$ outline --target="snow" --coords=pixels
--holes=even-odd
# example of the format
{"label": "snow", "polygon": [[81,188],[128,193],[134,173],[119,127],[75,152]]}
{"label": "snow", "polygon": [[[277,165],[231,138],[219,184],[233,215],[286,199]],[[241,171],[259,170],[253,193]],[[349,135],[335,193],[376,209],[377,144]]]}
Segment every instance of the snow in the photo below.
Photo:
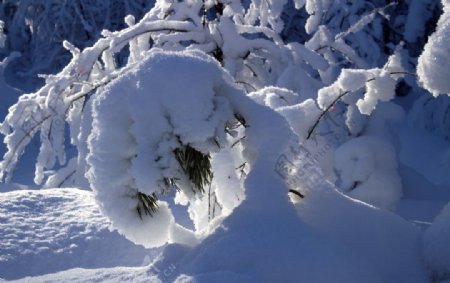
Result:
{"label": "snow", "polygon": [[450,204],[447,204],[436,218],[430,227],[425,231],[423,239],[424,253],[425,261],[427,265],[432,271],[435,278],[446,279],[450,279],[450,247],[448,244],[448,240],[450,236]]}
{"label": "snow", "polygon": [[423,86],[435,96],[442,94],[450,94],[450,82],[448,78],[450,75],[450,39],[449,35],[450,31],[450,6],[447,1],[443,1],[444,8],[444,12],[439,19],[436,31],[430,36],[418,61],[417,72],[419,79]]}
{"label": "snow", "polygon": [[[248,204],[250,196],[224,221],[219,229],[194,249],[186,254],[179,264],[181,273],[175,282],[193,282],[247,282],[251,281],[266,282],[280,281],[285,282],[328,282],[332,281],[343,282],[381,282],[379,275],[365,262],[350,252],[345,247],[312,229],[300,221],[285,196],[284,205],[274,206],[270,209],[260,209],[263,204],[271,202],[262,197],[258,203],[254,203],[254,194],[252,202]],[[278,189],[277,178],[256,174],[262,167],[258,166],[253,168],[246,182],[248,187],[257,185],[262,193],[269,188]]]}
{"label": "snow", "polygon": [[[307,270],[319,270],[321,266],[327,266],[327,274],[316,272],[299,274],[299,280],[312,281],[328,281],[332,278],[348,282],[358,282],[366,278],[372,278],[376,281],[377,275],[351,255],[345,256],[345,249],[328,241],[309,229],[299,221],[293,208],[289,203],[286,193],[286,185],[273,170],[276,160],[295,138],[284,118],[266,107],[258,105],[229,84],[223,84],[220,93],[227,98],[231,106],[244,116],[249,126],[246,130],[246,138],[243,143],[245,149],[243,155],[250,164],[250,170],[244,183],[246,190],[246,198],[220,226],[208,237],[186,254],[180,263],[179,281],[189,278],[202,282],[221,280],[258,280],[262,282],[271,282],[275,280],[288,281],[297,268],[292,262],[297,262]],[[189,60],[191,69],[199,63],[208,70],[210,62],[200,58],[185,58],[186,54],[171,54],[161,53],[162,59],[176,57],[180,60],[171,64],[181,64]],[[276,232],[272,228],[276,225],[280,227]],[[285,235],[280,242],[280,235]],[[277,258],[276,262],[269,258]],[[268,205],[274,209],[268,210]],[[214,74],[213,69],[209,73]]]}
{"label": "snow", "polygon": [[43,282],[50,283],[58,283],[62,282],[73,283],[111,282],[134,282],[138,283],[143,282],[158,283],[165,282],[160,280],[154,275],[148,271],[148,268],[144,267],[117,267],[113,268],[106,268],[88,269],[78,268],[46,275],[29,277],[26,277],[22,279],[9,281],[9,282],[26,283],[39,283]]}
{"label": "snow", "polygon": [[394,148],[387,142],[378,138],[368,136],[364,136],[350,140],[335,150],[334,166],[338,173],[341,184],[340,188],[351,197],[376,206],[393,210],[402,196],[401,179],[397,172],[397,162]]}
{"label": "snow", "polygon": [[[0,64],[0,117],[2,121],[8,113],[9,107],[14,104],[23,93],[19,90],[12,87],[5,81],[7,69],[8,65],[15,60],[16,56],[20,56],[19,54],[15,53],[4,59]],[[39,146],[36,140],[33,140],[30,145],[30,146],[24,154],[22,161],[18,165],[16,169],[16,177],[11,180],[14,182],[19,182],[23,184],[30,185],[32,179],[34,175],[33,169],[31,165],[32,161],[39,149]],[[2,143],[0,146],[0,156],[4,157],[7,147]],[[27,124],[28,128],[30,126]],[[1,122],[0,127],[1,129]]]}
{"label": "snow", "polygon": [[439,1],[427,0],[423,0],[421,1],[411,1],[405,25],[404,36],[407,41],[413,43],[417,41],[420,36],[425,30],[426,22],[429,18],[433,16],[426,7],[430,5],[435,5]]}
{"label": "snow", "polygon": [[[180,180],[181,188],[187,194],[193,194],[186,179],[180,172],[179,166],[172,151],[180,146],[189,145],[205,153],[217,151],[217,145],[213,142],[215,138],[219,144],[225,144],[224,135],[220,130],[225,128],[225,123],[233,116],[228,101],[215,93],[223,82],[223,74],[216,64],[206,60],[196,52],[174,53],[153,52],[145,60],[126,75],[120,77],[108,86],[93,102],[93,128],[89,138],[88,177],[103,211],[108,215],[117,229],[132,240],[148,247],[161,246],[169,240],[169,230],[175,219],[164,201],[158,201],[159,210],[152,218],[146,217],[142,222],[136,215],[136,199],[132,196],[138,191],[147,194],[158,193],[166,177]],[[165,79],[169,74],[171,81]]]}
{"label": "snow", "polygon": [[365,95],[363,99],[358,100],[356,104],[363,115],[364,114],[369,115],[375,108],[378,100],[383,101],[388,101],[394,98],[395,94],[396,81],[387,74],[381,74],[366,85],[367,89]]}
{"label": "snow", "polygon": [[363,70],[357,70],[349,69],[351,70],[344,69],[338,79],[339,86],[344,90],[353,91],[355,91],[362,87],[366,82],[368,78],[368,73]]}
{"label": "snow", "polygon": [[380,101],[385,102],[394,99],[397,82],[403,75],[404,71],[402,66],[400,49],[397,48],[396,52],[390,56],[383,68],[363,69],[350,69],[352,70],[343,69],[337,79],[334,83],[319,90],[318,95],[318,101],[319,105],[322,109],[326,109],[330,105],[339,98],[361,89],[364,89],[364,96],[356,101],[356,105],[361,113],[365,115],[369,115],[373,112]]}
{"label": "snow", "polygon": [[[444,11],[420,58],[418,57],[440,11],[438,1],[405,1],[388,5],[389,1],[299,0],[158,1],[140,22],[128,15],[124,20],[127,27],[117,31],[101,31],[102,39],[82,51],[81,38],[61,42],[73,58],[61,72],[45,76],[45,86],[25,96],[7,85],[5,78],[26,76],[37,71],[32,67],[46,57],[60,56],[45,53],[23,58],[31,60],[29,74],[21,74],[12,43],[20,41],[12,27],[10,13],[24,16],[6,6],[0,7],[0,56],[8,56],[0,63],[0,113],[6,119],[0,124],[0,131],[5,136],[6,153],[0,164],[0,181],[19,182],[33,174],[30,166],[39,151],[34,176],[40,191],[20,183],[0,183],[0,281],[17,279],[18,282],[448,282],[450,280],[450,96],[434,98],[426,93],[448,94],[448,0],[441,1]],[[202,189],[197,188],[175,152],[189,146],[211,162],[212,178]],[[78,9],[81,31],[95,31],[96,7]],[[156,210],[149,215],[143,213],[142,194],[158,197]],[[140,9],[141,0],[130,0],[132,11]],[[84,19],[84,13],[94,9],[91,19]],[[30,28],[41,27],[30,22]],[[417,77],[412,72],[417,67]]]}
{"label": "snow", "polygon": [[417,128],[428,131],[437,136],[442,138],[448,142],[450,139],[450,117],[447,110],[450,105],[450,96],[441,95],[437,97],[433,97],[429,95],[421,95],[414,103],[412,108],[408,114],[408,120],[411,126]]}
{"label": "snow", "polygon": [[4,31],[5,23],[2,21],[0,21],[0,52],[3,53],[7,46],[6,45],[7,36],[5,35]]}
{"label": "snow", "polygon": [[[238,154],[231,151],[223,150],[213,155],[212,160],[212,168],[215,173],[215,177],[212,184],[216,187],[215,192],[217,199],[221,205],[221,210],[223,210],[223,214],[228,215],[245,199],[245,194],[242,182],[242,175],[246,168],[242,168],[242,173],[240,174],[234,169],[243,165],[236,161],[243,159],[239,156],[238,158],[233,157]],[[224,166],[224,164],[234,164],[234,166]]]}
{"label": "snow", "polygon": [[[409,126],[404,126],[400,132],[400,137],[401,149],[399,153],[399,158],[402,162],[415,170],[425,177],[430,182],[435,185],[448,186],[450,183],[450,176],[448,173],[450,169],[450,163],[447,156],[450,147],[450,143],[433,135],[426,134],[423,130],[414,129]],[[438,166],[429,167],[430,164],[438,164]],[[423,147],[424,143],[428,145],[426,148]],[[411,142],[412,139],[416,142]]]}
{"label": "snow", "polygon": [[250,93],[249,96],[258,103],[269,107],[275,110],[283,116],[289,123],[292,129],[301,140],[305,140],[309,129],[314,123],[320,114],[320,111],[313,99],[306,99],[295,93],[283,88],[271,87],[267,87],[258,91]]}
{"label": "snow", "polygon": [[153,257],[157,254],[157,250],[150,250],[136,245],[109,229],[110,223],[101,213],[91,192],[75,189],[45,189],[41,190],[22,190],[0,193],[0,257],[0,277],[6,279],[16,279],[26,276],[33,276],[55,272],[76,267],[93,268],[120,266],[139,266],[145,263],[147,257]]}
{"label": "snow", "polygon": [[422,264],[420,245],[421,234],[419,229],[412,224],[386,210],[380,210],[353,200],[341,194],[329,185],[325,183],[305,193],[305,200],[297,203],[296,208],[301,219],[325,235],[341,243],[352,253],[358,256],[380,274],[382,282],[428,282],[426,271]]}

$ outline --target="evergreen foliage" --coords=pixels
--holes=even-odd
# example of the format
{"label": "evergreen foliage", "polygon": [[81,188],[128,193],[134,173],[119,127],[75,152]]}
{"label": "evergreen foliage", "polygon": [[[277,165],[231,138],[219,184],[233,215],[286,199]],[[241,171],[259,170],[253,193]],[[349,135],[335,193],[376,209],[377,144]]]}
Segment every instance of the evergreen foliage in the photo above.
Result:
{"label": "evergreen foliage", "polygon": [[[182,172],[180,173],[185,175],[189,180],[193,192],[203,194],[205,191],[205,187],[211,185],[213,174],[211,166],[211,158],[209,154],[205,154],[188,145],[175,149],[173,152],[178,162]],[[142,220],[143,215],[153,216],[158,210],[158,197],[154,192],[150,195],[141,192],[137,192],[138,205],[136,209],[139,216]],[[164,186],[162,193],[174,188],[180,189],[177,183],[177,178],[164,178]]]}
{"label": "evergreen foliage", "polygon": [[188,178],[192,186],[193,192],[205,193],[205,187],[211,184],[213,176],[209,154],[204,154],[201,152],[188,145],[181,148],[175,149],[174,153],[179,164],[183,172]]}

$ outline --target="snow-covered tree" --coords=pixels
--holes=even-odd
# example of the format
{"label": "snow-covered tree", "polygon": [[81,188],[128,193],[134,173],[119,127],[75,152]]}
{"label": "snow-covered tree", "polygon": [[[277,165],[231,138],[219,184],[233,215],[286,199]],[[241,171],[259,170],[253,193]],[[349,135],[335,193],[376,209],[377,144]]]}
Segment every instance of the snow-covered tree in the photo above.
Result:
{"label": "snow-covered tree", "polygon": [[34,84],[41,83],[38,78],[39,74],[55,73],[70,61],[71,57],[69,52],[63,48],[62,44],[65,39],[80,48],[90,47],[100,36],[103,29],[116,30],[124,28],[123,18],[128,15],[133,15],[139,19],[151,6],[155,1],[130,0],[96,1],[67,1],[53,0],[49,1],[31,0],[24,1],[0,1],[0,20],[4,22],[3,28],[8,36],[6,43],[10,52],[19,52],[23,55],[15,62],[11,72],[21,84],[11,79],[10,82],[21,89],[24,80]]}

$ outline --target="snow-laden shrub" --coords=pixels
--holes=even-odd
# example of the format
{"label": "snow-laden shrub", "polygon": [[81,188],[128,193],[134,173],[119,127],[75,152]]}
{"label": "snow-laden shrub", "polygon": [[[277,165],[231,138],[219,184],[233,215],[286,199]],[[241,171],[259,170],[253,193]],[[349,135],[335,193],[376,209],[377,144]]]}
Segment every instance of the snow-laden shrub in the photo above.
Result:
{"label": "snow-laden shrub", "polygon": [[[177,199],[185,199],[187,203],[192,197],[201,197],[206,201],[208,196],[202,196],[203,190],[178,159],[177,150],[188,147],[202,154],[206,155],[223,150],[230,152],[231,144],[226,135],[226,129],[237,122],[235,116],[247,117],[247,113],[241,113],[237,101],[244,99],[245,94],[234,86],[231,79],[221,68],[215,60],[200,52],[168,53],[154,50],[143,62],[109,84],[93,101],[93,114],[92,130],[88,140],[89,153],[87,159],[89,168],[88,179],[104,212],[111,220],[117,229],[135,242],[148,246],[160,246],[168,241],[179,241],[170,229],[174,224],[174,219],[167,204],[161,200],[157,202],[157,211],[145,211],[138,199],[139,194],[160,198],[171,189],[179,189]],[[220,204],[224,213],[230,213],[244,198],[240,184],[233,172],[226,172],[218,167],[235,167],[232,159],[215,168],[214,175],[224,183],[210,184],[211,180],[203,180],[209,188],[208,194],[214,194]],[[137,209],[152,215],[153,217],[136,217]],[[197,229],[201,230],[205,224],[201,225],[194,214],[194,219]],[[193,158],[191,162],[198,162]]]}
{"label": "snow-laden shrub", "polygon": [[[329,165],[333,162],[333,151],[339,146],[350,139],[363,135],[373,135],[372,131],[376,131],[378,136],[381,132],[390,132],[391,125],[385,121],[381,121],[373,115],[373,112],[395,98],[397,83],[406,73],[402,65],[402,53],[398,46],[396,52],[391,56],[382,68],[364,69],[343,69],[337,79],[331,84],[320,89],[317,95],[317,103],[320,110],[318,114],[313,106],[307,111],[309,118],[314,117],[314,121],[310,121],[307,132],[298,135],[306,139],[305,143],[314,156],[319,155],[317,159],[327,176],[331,177],[330,181],[334,181],[332,177],[332,169]],[[399,113],[403,113],[403,109],[399,109]],[[324,168],[324,164],[328,164],[328,168]]]}
{"label": "snow-laden shrub", "polygon": [[[383,29],[386,24],[386,12],[393,4],[388,1],[355,1],[348,5],[348,2],[344,0],[333,1],[325,0],[307,0],[305,6],[308,17],[305,24],[305,31],[312,36],[308,43],[308,47],[312,47],[329,60],[337,64],[343,61],[350,65],[361,68],[374,67],[387,59],[383,51],[386,44],[379,39],[383,36]],[[339,68],[333,70],[339,72]]]}
{"label": "snow-laden shrub", "polygon": [[422,54],[419,58],[419,62],[417,68],[417,72],[419,79],[423,86],[435,96],[442,94],[450,94],[450,79],[449,81],[450,74],[450,4],[445,0],[441,1],[444,6],[444,11],[439,20],[436,31],[429,38],[428,42],[425,46]]}
{"label": "snow-laden shrub", "polygon": [[[71,142],[77,149],[78,156],[56,175],[49,178],[47,186],[88,186],[84,174],[86,170],[85,158],[87,151],[86,139],[91,129],[90,110],[91,98],[113,79],[141,60],[147,51],[157,47],[166,50],[200,49],[212,56],[228,70],[237,83],[241,85],[248,91],[257,91],[265,86],[274,85],[285,87],[301,95],[301,101],[308,98],[316,99],[317,90],[330,80],[329,72],[336,67],[334,61],[325,53],[321,55],[315,49],[320,42],[314,39],[304,45],[295,42],[285,44],[279,34],[283,25],[279,18],[284,2],[253,1],[249,7],[237,0],[218,4],[213,1],[174,1],[160,0],[137,24],[131,15],[125,19],[129,28],[115,32],[103,31],[103,38],[82,52],[72,44],[65,41],[64,45],[73,55],[71,62],[58,74],[47,78],[45,86],[35,93],[22,97],[14,107],[0,128],[8,145],[8,150],[0,167],[0,179],[10,179],[19,158],[34,135],[40,133],[42,144],[36,168],[36,183],[42,183],[50,173],[43,173],[58,167],[57,160],[62,165],[66,164],[64,134],[67,120],[70,126]],[[339,39],[356,32],[370,21],[366,19],[348,29]],[[378,79],[369,78],[366,85],[377,85]],[[391,98],[392,92],[377,96],[383,99]],[[296,132],[303,131],[306,126],[316,128],[305,122]],[[296,8],[304,7],[305,1],[299,1]],[[294,113],[296,109],[285,109],[285,112]],[[331,43],[338,39],[328,38],[326,42]],[[311,128],[306,136],[310,138],[313,131]],[[371,70],[382,77],[381,71]],[[125,60],[123,54],[130,54]],[[378,91],[378,86],[370,88]],[[309,100],[308,107],[313,106]]]}
{"label": "snow-laden shrub", "polygon": [[[326,60],[313,51],[299,44],[284,44],[277,33],[281,28],[276,19],[281,10],[273,8],[269,15],[258,9],[267,4],[256,1],[246,11],[238,0],[219,7],[213,2],[174,2],[162,0],[137,24],[131,15],[125,19],[130,28],[115,32],[103,31],[104,38],[82,51],[66,41],[63,46],[74,55],[71,61],[59,74],[47,77],[45,86],[35,93],[23,96],[11,109],[5,121],[0,126],[8,148],[1,165],[0,179],[10,179],[19,158],[35,134],[40,134],[41,146],[36,165],[35,182],[39,184],[47,179],[47,186],[91,186],[96,192],[103,209],[120,231],[135,241],[148,246],[157,246],[171,240],[190,244],[196,243],[194,235],[176,224],[167,204],[161,200],[170,189],[180,189],[175,201],[187,205],[198,235],[210,232],[210,223],[230,213],[244,198],[242,182],[245,178],[249,167],[258,157],[261,143],[252,142],[251,131],[264,132],[268,122],[254,118],[249,132],[245,131],[255,106],[227,105],[227,100],[216,94],[227,89],[237,91],[234,82],[252,90],[282,80],[287,83],[294,80],[295,71],[305,69],[301,74],[308,82],[309,96],[320,83],[313,75],[319,69],[328,67]],[[190,74],[188,80],[182,78],[187,74],[179,72],[176,78],[180,82],[171,85],[178,87],[165,96],[164,92],[153,94],[141,101],[130,98],[128,108],[123,106],[129,90],[122,90],[124,96],[107,94],[126,73],[131,82],[137,64],[158,50],[187,50],[205,52],[192,57],[205,59],[207,53],[220,64],[233,76],[227,79],[228,83],[210,81],[210,77],[185,67],[180,69]],[[186,98],[193,114],[173,121],[168,113],[170,103],[184,92],[187,85],[193,87],[192,82],[196,82],[198,91],[204,96]],[[54,175],[47,171],[66,163],[65,134],[66,122],[69,126],[71,142],[79,154]],[[189,160],[191,154],[199,156],[208,171],[199,179]],[[148,80],[158,85],[174,71],[156,72],[149,70],[156,78],[140,79],[143,86]],[[223,74],[223,70],[215,63],[211,75]],[[167,132],[164,127],[177,122],[184,126],[172,124],[174,133]],[[130,157],[135,165],[130,172],[126,171]],[[203,118],[205,127],[202,133],[196,131]],[[109,103],[117,106],[117,111],[109,112]],[[213,154],[222,146],[229,146],[228,150]],[[171,112],[176,113],[180,103],[174,103]],[[283,143],[290,141],[284,134],[279,136]],[[121,54],[125,51],[129,53],[125,63]],[[129,81],[134,86],[127,87],[137,92],[140,88]],[[106,192],[106,188],[116,186],[120,189]],[[253,146],[246,146],[242,152],[241,146],[250,141]],[[220,165],[220,160],[227,160],[227,166]],[[122,146],[119,150],[110,137]],[[274,155],[281,152],[270,146]],[[156,111],[150,111],[141,105],[147,105]],[[264,110],[266,115],[271,116],[272,110]],[[229,185],[235,188],[233,192],[227,191]],[[89,170],[89,183],[84,174]],[[282,3],[274,3],[270,6],[279,7]],[[143,111],[131,110],[133,105]],[[146,85],[146,93],[153,87]],[[144,231],[153,231],[153,237]],[[262,135],[274,135],[270,131]],[[131,214],[136,218],[130,222]],[[153,215],[154,219],[144,216]]]}
{"label": "snow-laden shrub", "polygon": [[[108,1],[76,0],[71,1],[49,0],[45,1],[35,0],[18,0],[0,2],[0,20],[4,21],[8,37],[7,42],[8,48],[12,51],[22,52],[22,56],[13,67],[13,75],[17,76],[17,80],[27,80],[32,82],[36,80],[38,74],[49,73],[54,73],[68,63],[71,58],[70,53],[62,47],[63,40],[67,40],[79,48],[84,48],[91,45],[100,37],[102,30],[106,29],[113,30],[119,30],[126,26],[123,20],[125,16],[132,15],[139,18],[153,5],[155,1],[131,0],[112,0]],[[19,83],[17,87],[23,87]]]}
{"label": "snow-laden shrub", "polygon": [[[10,178],[18,159],[33,136],[40,132],[42,144],[36,168],[36,183],[41,183],[45,178],[44,171],[55,167],[56,163],[65,164],[64,134],[66,121],[70,124],[71,142],[78,150],[77,162],[72,162],[63,175],[52,179],[51,184],[72,185],[86,184],[84,180],[85,164],[84,158],[87,151],[86,139],[90,132],[90,99],[100,89],[141,59],[152,48],[160,48],[167,50],[197,49],[211,55],[225,67],[235,79],[237,83],[250,90],[258,89],[265,85],[276,84],[281,80],[288,83],[304,78],[307,83],[295,84],[312,96],[321,84],[313,75],[316,71],[309,71],[328,68],[327,61],[315,52],[298,43],[284,44],[272,26],[271,21],[259,20],[270,16],[258,9],[263,3],[257,2],[250,8],[245,10],[239,0],[226,3],[220,10],[213,2],[206,1],[204,6],[199,2],[175,2],[160,0],[137,24],[132,16],[125,18],[129,28],[116,32],[103,31],[103,38],[90,47],[82,51],[66,41],[64,45],[73,55],[71,62],[58,74],[47,78],[45,86],[35,93],[24,96],[11,109],[10,113],[0,128],[8,145],[8,150],[1,165],[0,180],[4,177]],[[126,50],[130,55],[124,63],[120,54]],[[270,17],[276,18],[279,11],[274,8]]]}
{"label": "snow-laden shrub", "polygon": [[397,161],[394,149],[389,143],[379,138],[364,136],[349,140],[337,149],[334,154],[334,166],[338,173],[339,181],[338,188],[350,197],[357,199],[378,207],[394,210],[402,195],[401,180],[397,172]]}
{"label": "snow-laden shrub", "polygon": [[[401,54],[397,51],[389,59],[383,68],[365,69],[344,69],[336,81],[332,84],[320,90],[318,96],[318,103],[321,108],[325,109],[335,104],[337,100],[342,99],[349,104],[356,104],[360,112],[366,115],[370,115],[379,101],[391,101],[395,96],[396,83],[405,73],[401,63]],[[354,96],[348,95],[360,90],[364,90],[364,97],[354,101]]]}

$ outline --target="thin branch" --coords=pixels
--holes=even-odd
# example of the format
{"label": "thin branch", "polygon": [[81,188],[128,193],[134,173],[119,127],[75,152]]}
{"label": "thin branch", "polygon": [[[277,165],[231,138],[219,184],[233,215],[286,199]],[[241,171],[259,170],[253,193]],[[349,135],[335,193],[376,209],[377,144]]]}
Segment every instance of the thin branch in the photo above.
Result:
{"label": "thin branch", "polygon": [[63,179],[57,186],[57,188],[61,188],[67,180],[68,181],[77,171],[76,169],[74,170]]}
{"label": "thin branch", "polygon": [[305,196],[301,193],[298,191],[291,189],[289,189],[289,193],[290,193],[294,194],[303,199]]}
{"label": "thin branch", "polygon": [[329,109],[330,109],[344,96],[349,93],[350,93],[350,91],[346,91],[342,93],[333,100],[319,116],[318,118],[313,125],[308,131],[307,140],[310,139],[313,133],[323,117],[328,113]]}
{"label": "thin branch", "polygon": [[[319,116],[313,125],[308,131],[307,140],[310,139],[313,133],[323,117],[327,114],[330,109],[344,96],[351,92],[349,91],[345,91],[337,96],[325,109]],[[391,75],[415,75],[415,74],[407,72],[401,71],[396,71],[388,73]],[[366,80],[366,83],[376,80],[376,77]]]}
{"label": "thin branch", "polygon": [[51,115],[47,115],[49,116],[44,117],[41,121],[32,127],[31,127],[29,131],[25,132],[24,136],[22,137],[16,145],[12,151],[11,156],[7,161],[5,165],[1,164],[3,165],[1,170],[3,171],[6,168],[8,168],[12,161],[14,156],[17,154],[17,150],[21,148],[21,144],[25,141],[28,136],[31,142],[31,138],[35,136],[30,134],[34,131],[43,123],[48,119],[52,116]]}
{"label": "thin branch", "polygon": [[240,138],[231,145],[231,149],[232,148],[242,141],[242,140],[246,139],[246,136],[244,136]]}

